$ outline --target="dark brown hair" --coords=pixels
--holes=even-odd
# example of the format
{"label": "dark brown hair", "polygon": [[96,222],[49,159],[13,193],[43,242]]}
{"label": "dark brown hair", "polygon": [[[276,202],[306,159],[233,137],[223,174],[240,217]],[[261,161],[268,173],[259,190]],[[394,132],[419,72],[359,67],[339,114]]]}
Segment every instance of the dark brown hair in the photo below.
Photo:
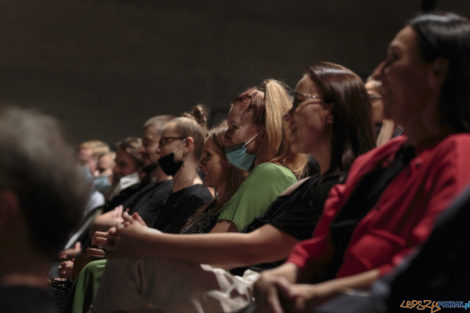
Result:
{"label": "dark brown hair", "polygon": [[347,170],[357,156],[373,148],[375,145],[371,119],[371,106],[370,101],[362,80],[359,76],[347,68],[337,64],[329,62],[322,62],[309,68],[307,74],[318,88],[325,102],[332,104],[333,123],[331,144],[332,148],[331,157],[331,169],[339,168]]}

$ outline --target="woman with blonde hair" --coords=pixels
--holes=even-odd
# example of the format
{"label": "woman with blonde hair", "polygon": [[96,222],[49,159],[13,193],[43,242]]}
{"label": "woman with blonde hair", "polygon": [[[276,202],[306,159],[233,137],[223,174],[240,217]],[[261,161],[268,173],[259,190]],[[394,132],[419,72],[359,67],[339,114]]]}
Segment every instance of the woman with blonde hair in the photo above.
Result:
{"label": "woman with blonde hair", "polygon": [[282,117],[292,108],[292,98],[286,86],[278,81],[270,79],[265,81],[259,86],[251,88],[241,93],[233,100],[228,118],[228,129],[225,134],[226,155],[230,163],[236,167],[250,172],[248,176],[235,194],[225,206],[219,217],[219,222],[212,232],[240,231],[250,224],[254,219],[264,213],[270,204],[290,185],[303,175],[306,163],[306,155],[292,152],[287,139],[289,131],[287,123]]}

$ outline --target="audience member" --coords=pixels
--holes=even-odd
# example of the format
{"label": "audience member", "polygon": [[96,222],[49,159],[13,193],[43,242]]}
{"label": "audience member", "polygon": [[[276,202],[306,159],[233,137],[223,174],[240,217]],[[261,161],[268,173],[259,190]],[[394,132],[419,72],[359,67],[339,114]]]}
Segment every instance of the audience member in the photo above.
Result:
{"label": "audience member", "polygon": [[10,313],[17,312],[25,313],[30,312],[55,312],[46,290],[49,269],[53,260],[65,243],[66,239],[81,218],[88,190],[85,182],[76,165],[76,160],[72,149],[64,140],[55,120],[48,116],[16,108],[4,108],[0,108],[0,242],[3,250],[0,256],[0,312]]}

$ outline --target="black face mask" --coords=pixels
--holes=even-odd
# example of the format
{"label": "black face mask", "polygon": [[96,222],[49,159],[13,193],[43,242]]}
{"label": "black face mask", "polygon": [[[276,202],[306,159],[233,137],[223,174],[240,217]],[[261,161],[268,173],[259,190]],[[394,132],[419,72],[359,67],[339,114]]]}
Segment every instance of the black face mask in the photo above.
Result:
{"label": "black face mask", "polygon": [[183,161],[175,161],[174,158],[174,153],[171,153],[167,155],[160,158],[158,162],[161,168],[166,175],[173,176],[178,172],[183,163]]}

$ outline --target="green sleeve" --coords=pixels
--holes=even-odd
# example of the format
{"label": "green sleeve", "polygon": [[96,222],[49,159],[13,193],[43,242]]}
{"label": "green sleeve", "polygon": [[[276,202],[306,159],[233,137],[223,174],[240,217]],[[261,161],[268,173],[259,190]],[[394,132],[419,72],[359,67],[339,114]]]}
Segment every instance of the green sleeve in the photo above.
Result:
{"label": "green sleeve", "polygon": [[297,181],[295,175],[286,167],[272,163],[267,162],[258,165],[244,181],[234,195],[225,205],[219,217],[219,221],[226,220],[233,222],[240,232],[257,217],[264,213],[271,203],[288,187]]}

